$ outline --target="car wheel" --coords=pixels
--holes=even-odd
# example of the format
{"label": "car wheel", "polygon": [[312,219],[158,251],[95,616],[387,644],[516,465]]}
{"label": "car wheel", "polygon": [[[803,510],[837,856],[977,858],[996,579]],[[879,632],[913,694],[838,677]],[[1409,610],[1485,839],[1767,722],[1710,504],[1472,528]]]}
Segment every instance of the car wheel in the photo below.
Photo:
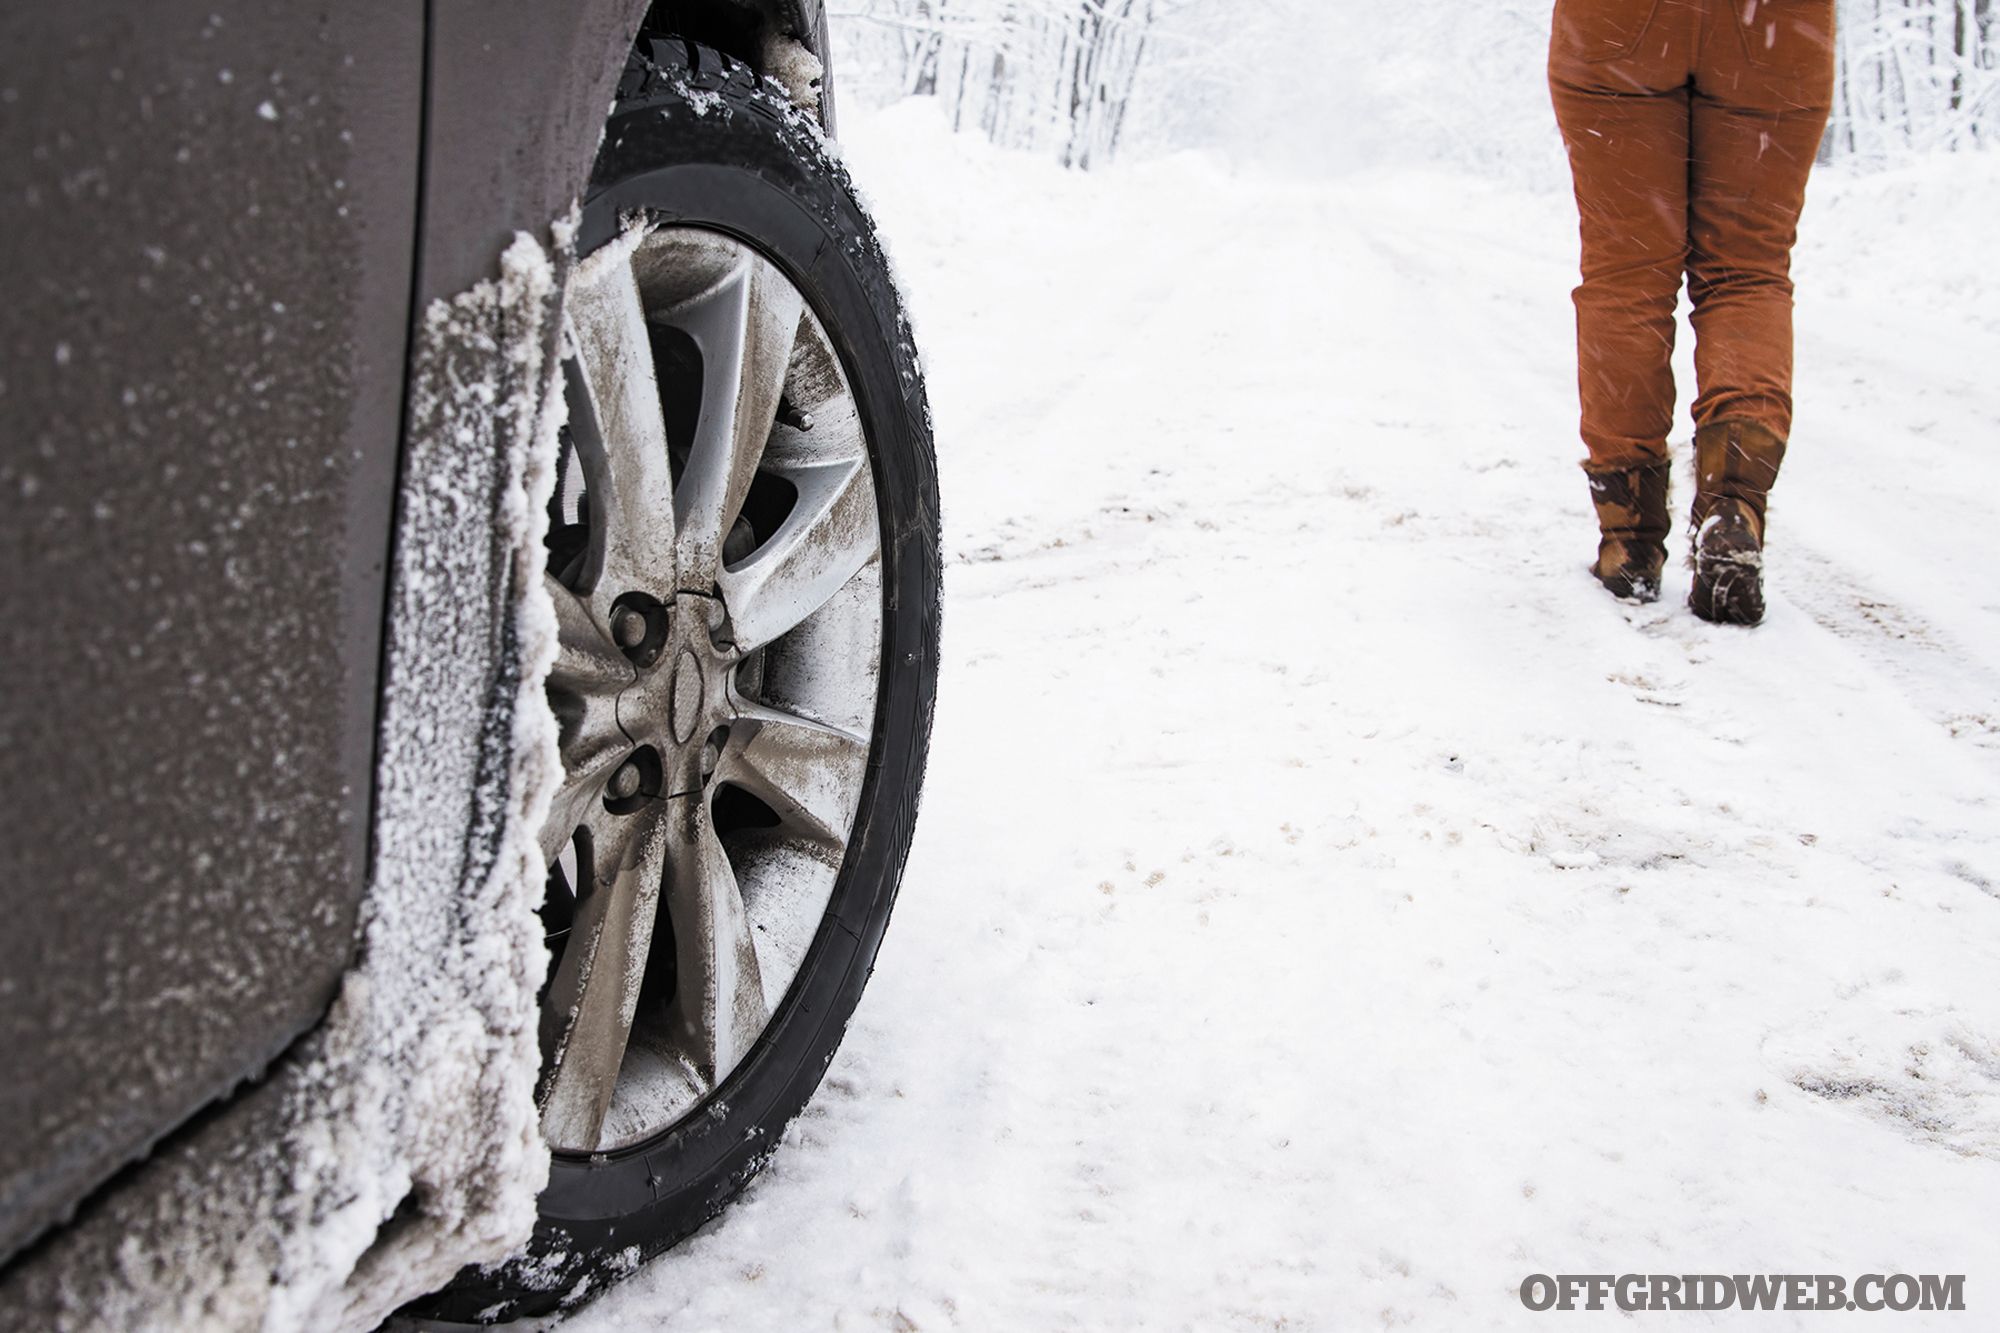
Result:
{"label": "car wheel", "polygon": [[544,920],[553,961],[542,999],[541,1115],[554,1163],[529,1254],[497,1269],[471,1270],[411,1313],[482,1322],[546,1312],[575,1301],[700,1227],[747,1184],[820,1081],[870,972],[905,862],[927,748],[937,665],[939,561],[935,463],[920,369],[880,245],[841,168],[806,118],[743,66],[703,46],[659,40],[627,70],[584,205],[562,336],[568,415],[552,509],[546,582],[557,608],[562,648],[549,684],[566,774],[542,841],[550,869]]}

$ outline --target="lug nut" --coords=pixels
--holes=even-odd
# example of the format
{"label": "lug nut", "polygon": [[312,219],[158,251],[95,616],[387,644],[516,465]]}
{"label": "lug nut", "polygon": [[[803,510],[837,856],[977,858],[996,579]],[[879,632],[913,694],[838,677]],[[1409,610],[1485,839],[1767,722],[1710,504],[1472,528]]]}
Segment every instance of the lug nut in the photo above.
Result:
{"label": "lug nut", "polygon": [[629,650],[639,647],[648,636],[649,628],[646,616],[637,609],[628,606],[619,608],[614,614],[612,628],[614,639],[620,648]]}
{"label": "lug nut", "polygon": [[620,767],[610,780],[608,787],[608,793],[612,800],[622,801],[630,799],[639,793],[642,783],[642,776],[640,768],[636,762],[628,761]]}
{"label": "lug nut", "polygon": [[815,422],[811,414],[796,407],[788,397],[781,397],[780,404],[776,415],[779,422],[802,433],[808,433],[814,428]]}

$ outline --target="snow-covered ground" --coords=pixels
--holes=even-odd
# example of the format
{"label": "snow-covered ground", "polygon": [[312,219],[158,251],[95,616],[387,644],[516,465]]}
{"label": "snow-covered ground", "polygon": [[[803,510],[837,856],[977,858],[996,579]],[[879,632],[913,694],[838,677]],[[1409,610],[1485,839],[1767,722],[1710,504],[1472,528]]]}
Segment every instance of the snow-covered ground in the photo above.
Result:
{"label": "snow-covered ground", "polygon": [[[1492,1329],[1594,1317],[1527,1314],[1515,1292],[1528,1273],[1968,1273],[1967,1314],[1883,1316],[1895,1328],[1992,1326],[2000,1311],[2000,583],[2000,278],[1990,265],[2000,157],[1817,184],[1800,261],[1799,422],[1772,514],[1771,618],[1756,632],[1707,627],[1684,609],[1685,570],[1656,608],[1614,604],[1584,572],[1595,542],[1575,442],[1570,310],[1575,222],[1566,199],[1434,173],[1280,182],[1187,156],[1086,178],[950,136],[921,104],[848,119],[849,153],[899,257],[928,353],[947,507],[947,666],[918,844],[873,985],[818,1098],[744,1200],[718,1224],[570,1321],[567,1329]],[[1639,1315],[1680,1326],[1828,1327],[1827,1315]]]}

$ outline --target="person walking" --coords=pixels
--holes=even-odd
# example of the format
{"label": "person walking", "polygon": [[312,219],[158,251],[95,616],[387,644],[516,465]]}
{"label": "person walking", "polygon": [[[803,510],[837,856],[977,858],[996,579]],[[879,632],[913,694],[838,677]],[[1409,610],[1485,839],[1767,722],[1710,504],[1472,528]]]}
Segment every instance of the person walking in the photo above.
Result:
{"label": "person walking", "polygon": [[1835,0],[1556,0],[1549,65],[1552,100],[1571,163],[1581,230],[1581,283],[1575,291],[1584,465],[1601,531],[1593,573],[1614,595],[1644,602],[1658,599],[1669,528],[1669,447],[1676,399],[1671,362],[1678,294],[1685,275],[1692,305],[1698,394],[1694,404],[1696,489],[1691,515],[1692,610],[1710,622],[1755,625],[1763,618],[1762,558],[1767,499],[1784,457],[1792,423],[1792,253],[1808,175],[1828,118],[1833,93]]}

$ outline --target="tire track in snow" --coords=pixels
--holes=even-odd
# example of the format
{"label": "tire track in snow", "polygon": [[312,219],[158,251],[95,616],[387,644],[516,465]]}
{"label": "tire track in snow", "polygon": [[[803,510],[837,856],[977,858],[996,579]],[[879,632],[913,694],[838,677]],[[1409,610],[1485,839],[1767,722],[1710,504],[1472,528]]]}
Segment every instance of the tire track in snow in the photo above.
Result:
{"label": "tire track in snow", "polygon": [[1801,537],[1791,537],[1779,595],[1800,608],[1825,630],[1842,640],[1892,687],[1947,734],[1982,755],[2000,777],[2000,671],[1969,650],[1954,634],[1901,605],[1893,595],[1872,585],[1859,572]]}

